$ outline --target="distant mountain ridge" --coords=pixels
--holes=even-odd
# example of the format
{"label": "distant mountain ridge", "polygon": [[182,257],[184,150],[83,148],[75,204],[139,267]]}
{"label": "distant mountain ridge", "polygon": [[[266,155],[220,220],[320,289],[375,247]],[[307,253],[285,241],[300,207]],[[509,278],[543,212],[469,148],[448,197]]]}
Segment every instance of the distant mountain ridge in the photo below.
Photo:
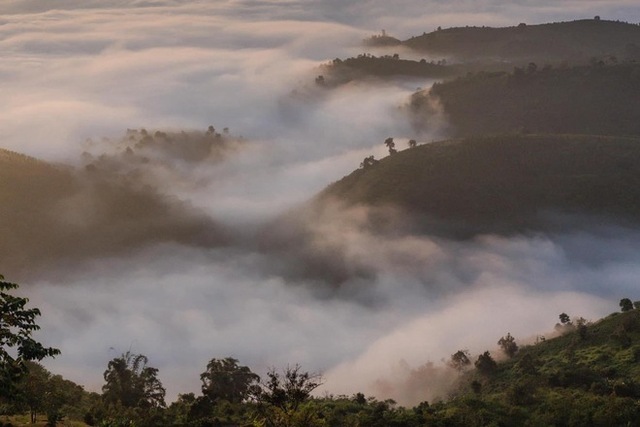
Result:
{"label": "distant mountain ridge", "polygon": [[594,56],[613,55],[622,59],[640,54],[640,25],[614,21],[601,20],[597,17],[590,19],[533,25],[522,23],[516,26],[496,28],[490,27],[460,27],[441,29],[405,40],[402,45],[421,51],[437,54],[449,54],[461,59],[493,58],[500,59],[513,59],[580,60],[584,60]]}

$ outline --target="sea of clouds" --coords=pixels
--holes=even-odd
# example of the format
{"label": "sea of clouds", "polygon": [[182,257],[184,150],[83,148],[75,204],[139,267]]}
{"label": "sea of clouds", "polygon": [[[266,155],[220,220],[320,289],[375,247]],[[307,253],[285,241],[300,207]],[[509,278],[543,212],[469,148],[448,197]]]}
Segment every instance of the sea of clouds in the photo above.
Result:
{"label": "sea of clouds", "polygon": [[576,231],[552,235],[482,236],[461,242],[440,237],[385,234],[371,229],[365,209],[334,212],[308,223],[298,249],[257,243],[266,224],[356,168],[366,155],[385,156],[384,139],[392,135],[401,147],[410,137],[424,143],[443,136],[440,129],[417,135],[399,109],[417,87],[428,87],[432,81],[409,80],[376,85],[354,83],[335,91],[321,91],[313,84],[323,62],[363,53],[360,40],[383,29],[401,39],[431,31],[438,26],[479,25],[512,25],[593,17],[640,22],[640,8],[632,1],[443,2],[439,1],[239,1],[143,1],[1,1],[0,7],[0,146],[50,161],[79,165],[83,150],[104,151],[129,128],[174,131],[226,127],[249,144],[221,163],[159,175],[157,187],[224,225],[235,238],[229,245],[207,247],[158,242],[126,255],[116,253],[66,266],[62,274],[31,277],[22,289],[42,311],[40,340],[60,348],[63,354],[45,366],[99,392],[107,362],[127,350],[147,355],[167,387],[169,398],[199,389],[199,376],[210,358],[231,356],[258,372],[295,363],[325,376],[324,392],[350,394],[358,391],[411,404],[444,393],[438,381],[407,382],[427,361],[438,363],[459,349],[496,351],[496,341],[509,331],[522,342],[551,331],[560,312],[593,319],[615,310],[620,297],[633,296],[640,263],[636,251],[639,231],[603,226],[593,231]]}

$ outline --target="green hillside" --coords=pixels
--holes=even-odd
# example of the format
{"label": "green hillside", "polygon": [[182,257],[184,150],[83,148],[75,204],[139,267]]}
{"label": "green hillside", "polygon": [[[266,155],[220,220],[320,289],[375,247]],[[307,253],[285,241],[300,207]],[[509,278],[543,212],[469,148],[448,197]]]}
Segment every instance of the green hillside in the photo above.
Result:
{"label": "green hillside", "polygon": [[447,82],[435,84],[431,90],[415,93],[410,102],[410,109],[415,127],[429,129],[434,102],[441,106],[448,120],[451,133],[455,136],[473,136],[483,134],[528,132],[537,133],[570,133],[608,135],[640,135],[640,62],[613,65],[595,64],[591,66],[564,68],[539,68],[533,63],[526,69],[516,68],[513,73],[497,72],[491,73],[483,72],[472,74]]}
{"label": "green hillside", "polygon": [[463,27],[443,29],[408,39],[402,44],[414,49],[440,55],[447,54],[465,60],[482,58],[491,59],[508,59],[513,61],[534,60],[563,61],[562,60],[581,61],[612,54],[620,59],[637,58],[640,41],[640,26],[623,22],[594,19],[588,19],[569,22],[552,23],[537,25],[527,25],[523,23],[517,26],[500,28],[484,27]]}
{"label": "green hillside", "polygon": [[521,347],[513,357],[486,369],[471,369],[461,379],[459,389],[451,400],[433,405],[428,409],[434,425],[577,426],[616,426],[637,425],[640,409],[637,403],[640,392],[640,312],[638,309],[622,313],[615,313],[592,324],[580,319],[556,327],[565,334],[533,345]]}
{"label": "green hillside", "polygon": [[319,199],[337,198],[351,204],[362,203],[376,206],[395,205],[415,214],[423,215],[452,224],[457,223],[492,229],[503,227],[507,229],[537,227],[538,214],[550,211],[611,216],[620,220],[640,221],[640,138],[631,138],[565,135],[506,135],[437,142],[398,152],[370,166],[359,169],[330,186],[320,195]]}

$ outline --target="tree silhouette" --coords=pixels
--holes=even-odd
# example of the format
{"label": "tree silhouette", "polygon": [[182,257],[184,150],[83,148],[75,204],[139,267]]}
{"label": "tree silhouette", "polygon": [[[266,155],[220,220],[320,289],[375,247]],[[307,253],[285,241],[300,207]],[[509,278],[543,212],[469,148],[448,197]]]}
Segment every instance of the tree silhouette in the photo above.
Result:
{"label": "tree silhouette", "polygon": [[361,163],[359,168],[366,169],[376,164],[379,161],[375,160],[375,159],[373,155],[366,157],[365,158]]}
{"label": "tree silhouette", "polygon": [[202,393],[213,401],[222,400],[226,400],[233,403],[240,403],[256,392],[260,377],[251,371],[248,367],[239,365],[237,360],[230,357],[223,359],[213,359],[207,364],[206,371],[201,374],[202,388]]}
{"label": "tree silhouette", "polygon": [[13,296],[5,291],[16,290],[19,285],[5,281],[4,277],[0,274],[0,396],[11,396],[17,381],[27,373],[27,361],[39,361],[47,357],[54,357],[60,353],[59,349],[45,347],[31,337],[32,333],[40,329],[34,320],[42,314],[38,308],[26,308],[29,299]]}
{"label": "tree silhouette", "polygon": [[463,370],[471,364],[469,352],[468,350],[459,350],[451,356],[449,363],[450,366],[459,372]]}
{"label": "tree silhouette", "polygon": [[384,141],[384,143],[387,147],[390,155],[394,154],[398,151],[395,148],[395,143],[393,138],[391,136]]}
{"label": "tree silhouette", "polygon": [[493,373],[497,368],[497,364],[491,356],[489,351],[485,351],[484,353],[479,356],[475,363],[475,367],[479,370],[478,371],[486,375]]}
{"label": "tree silhouette", "polygon": [[410,148],[415,148],[417,145],[417,141],[414,139],[410,139],[408,142],[409,149]]}
{"label": "tree silhouette", "polygon": [[120,356],[109,361],[107,370],[103,374],[106,384],[102,387],[104,403],[117,405],[127,408],[156,408],[165,406],[165,390],[157,376],[158,369],[147,366],[148,360],[147,356],[134,354],[129,351]]}
{"label": "tree silhouette", "polygon": [[633,306],[634,308],[632,301],[628,298],[624,298],[622,299],[621,299],[619,304],[621,308],[621,311],[624,312],[633,310]]}
{"label": "tree silhouette", "polygon": [[499,339],[498,343],[503,351],[508,357],[512,358],[518,351],[518,347],[513,336],[509,332],[506,336]]}

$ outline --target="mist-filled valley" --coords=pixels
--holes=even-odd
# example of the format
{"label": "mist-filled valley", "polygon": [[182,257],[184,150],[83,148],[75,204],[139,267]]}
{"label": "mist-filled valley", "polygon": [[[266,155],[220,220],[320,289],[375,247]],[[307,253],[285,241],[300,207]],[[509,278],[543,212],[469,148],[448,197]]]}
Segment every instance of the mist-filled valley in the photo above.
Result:
{"label": "mist-filled valley", "polygon": [[[54,3],[7,1],[0,5],[0,106],[0,273],[42,312],[34,338],[61,351],[40,361],[45,368],[96,393],[103,392],[108,362],[124,354],[145,354],[165,388],[167,404],[201,390],[201,374],[210,360],[232,357],[263,378],[271,369],[297,365],[323,377],[313,396],[366,396],[408,407],[449,399],[460,386],[463,369],[452,368],[451,356],[462,349],[475,360],[487,350],[501,362],[499,338],[511,333],[522,347],[563,334],[556,323],[561,312],[573,316],[565,331],[609,314],[621,298],[637,298],[640,269],[640,135],[636,119],[640,113],[640,9],[632,2],[546,2],[499,4],[495,2],[387,2],[231,1],[64,1]],[[481,29],[506,26],[483,52]],[[539,47],[550,38],[567,42],[545,57]],[[581,30],[591,34],[580,51]],[[483,378],[485,391],[498,386]]]}

